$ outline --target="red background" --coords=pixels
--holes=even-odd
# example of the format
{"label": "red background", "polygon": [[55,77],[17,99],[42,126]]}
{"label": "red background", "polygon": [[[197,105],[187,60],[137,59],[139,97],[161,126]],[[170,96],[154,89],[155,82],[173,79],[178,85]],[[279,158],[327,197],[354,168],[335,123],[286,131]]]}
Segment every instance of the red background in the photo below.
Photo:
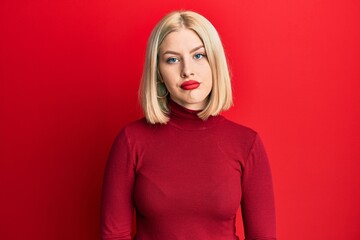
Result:
{"label": "red background", "polygon": [[0,184],[0,239],[75,240],[98,239],[100,195],[103,172],[108,152],[115,135],[123,125],[141,116],[140,108],[137,102],[137,90],[142,69],[147,39],[156,22],[166,13],[172,10],[182,8],[195,10],[207,17],[217,28],[222,38],[232,70],[235,106],[224,115],[235,121],[256,129],[262,136],[271,161],[275,188],[278,232],[279,239],[297,240],[342,239],[352,240],[360,239],[360,180],[359,173],[360,162],[360,2],[356,0],[333,1],[309,0],[237,1],[173,1],[169,2],[153,1],[53,1],[37,0],[21,1],[1,0],[0,5]]}

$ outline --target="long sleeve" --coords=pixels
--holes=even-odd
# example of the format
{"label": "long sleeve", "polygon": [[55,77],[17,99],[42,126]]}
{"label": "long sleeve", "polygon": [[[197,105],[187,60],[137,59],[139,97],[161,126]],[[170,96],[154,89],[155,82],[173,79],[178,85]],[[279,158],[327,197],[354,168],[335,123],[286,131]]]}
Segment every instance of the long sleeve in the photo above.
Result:
{"label": "long sleeve", "polygon": [[276,240],[276,234],[275,211],[274,202],[274,198],[271,172],[266,152],[259,136],[257,134],[247,159],[246,164],[243,170],[242,181],[242,195],[241,206],[244,224],[245,240]]}
{"label": "long sleeve", "polygon": [[104,176],[102,197],[101,216],[101,240],[130,240],[131,238],[133,207],[133,191],[135,171],[135,154],[130,143],[129,142],[125,130],[122,130],[115,139],[110,152]]}

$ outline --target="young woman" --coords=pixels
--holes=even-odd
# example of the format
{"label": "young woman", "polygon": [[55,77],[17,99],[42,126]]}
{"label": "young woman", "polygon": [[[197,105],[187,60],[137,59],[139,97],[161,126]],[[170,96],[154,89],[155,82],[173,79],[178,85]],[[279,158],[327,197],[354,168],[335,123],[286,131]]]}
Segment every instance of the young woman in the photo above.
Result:
{"label": "young woman", "polygon": [[246,240],[276,240],[274,201],[271,174],[268,160],[262,143],[257,133],[248,128],[230,121],[218,114],[232,106],[232,96],[230,79],[225,54],[217,32],[210,22],[199,14],[189,11],[177,11],[165,16],[155,27],[148,42],[146,58],[140,91],[145,118],[134,122],[123,128],[116,138],[109,157],[104,179],[101,221],[101,234],[103,240],[131,239],[133,210],[136,211],[136,240],[238,240],[235,227],[237,209],[241,206]]}

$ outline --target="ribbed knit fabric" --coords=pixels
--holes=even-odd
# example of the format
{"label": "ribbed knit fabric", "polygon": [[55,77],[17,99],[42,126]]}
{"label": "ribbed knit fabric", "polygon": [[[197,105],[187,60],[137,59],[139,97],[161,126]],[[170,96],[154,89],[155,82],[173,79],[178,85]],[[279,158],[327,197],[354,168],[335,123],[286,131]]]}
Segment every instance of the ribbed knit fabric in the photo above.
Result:
{"label": "ribbed knit fabric", "polygon": [[236,234],[235,221],[237,209],[241,206],[246,240],[276,240],[274,200],[270,167],[263,145],[257,133],[250,129],[232,122],[221,116],[210,117],[206,122],[197,117],[197,111],[189,110],[170,100],[170,121],[165,125],[150,125],[143,119],[132,123],[123,128],[114,141],[109,157],[104,178],[101,219],[101,240],[110,240],[131,239],[133,209],[136,208],[136,240],[232,240],[239,239]]}

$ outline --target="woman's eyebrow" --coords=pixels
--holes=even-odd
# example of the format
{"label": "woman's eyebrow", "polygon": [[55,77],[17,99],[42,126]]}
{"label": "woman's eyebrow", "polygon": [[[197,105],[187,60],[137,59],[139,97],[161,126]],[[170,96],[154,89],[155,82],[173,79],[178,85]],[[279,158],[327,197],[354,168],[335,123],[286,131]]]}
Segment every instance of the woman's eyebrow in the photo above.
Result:
{"label": "woman's eyebrow", "polygon": [[[168,50],[169,51],[165,51],[163,54],[163,55],[168,54],[180,55],[181,54],[175,51]],[[201,45],[197,47],[196,47],[189,52],[192,53],[202,48],[205,48],[203,47],[205,46]]]}

